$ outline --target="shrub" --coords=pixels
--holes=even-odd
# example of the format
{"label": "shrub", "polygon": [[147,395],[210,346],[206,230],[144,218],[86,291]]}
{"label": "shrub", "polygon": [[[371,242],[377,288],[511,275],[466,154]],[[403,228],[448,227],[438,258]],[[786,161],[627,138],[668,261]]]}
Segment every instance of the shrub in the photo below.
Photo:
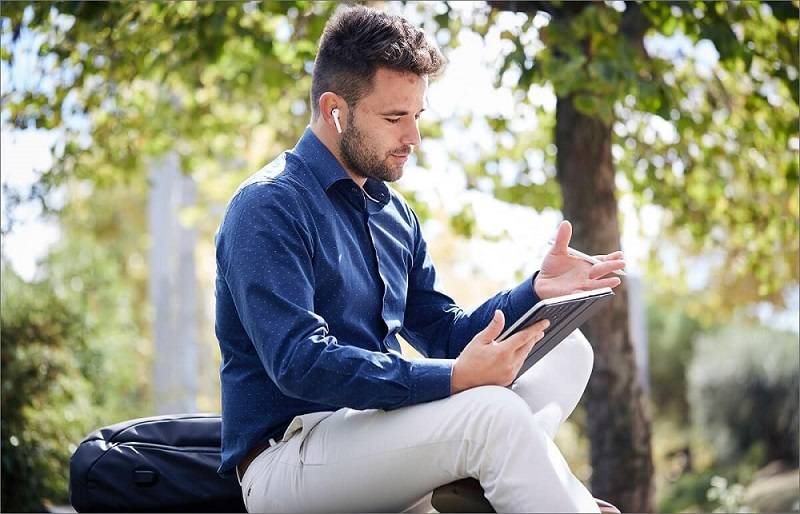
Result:
{"label": "shrub", "polygon": [[686,371],[692,356],[692,343],[701,331],[700,324],[685,314],[686,308],[679,299],[652,298],[648,301],[647,316],[647,325],[649,348],[648,362],[650,377],[650,393],[655,417],[667,418],[679,424],[689,424],[687,395]]}
{"label": "shrub", "polygon": [[2,511],[41,511],[44,507],[43,500],[66,501],[67,467],[72,445],[83,437],[91,426],[90,407],[91,385],[82,375],[78,356],[88,352],[81,314],[72,306],[58,298],[46,283],[26,283],[4,265],[2,292],[2,312],[0,325],[2,376],[2,420],[0,424],[0,437],[2,441]]}
{"label": "shrub", "polygon": [[73,237],[49,256],[45,266],[47,280],[31,283],[24,282],[4,262],[2,292],[2,424],[0,431],[2,445],[2,511],[40,511],[50,503],[68,503],[68,461],[77,444],[94,428],[150,414],[146,350],[136,319],[137,311],[130,284],[114,259],[108,256],[107,248]]}
{"label": "shrub", "polygon": [[734,323],[714,333],[702,336],[697,340],[688,372],[689,399],[693,421],[700,431],[714,446],[722,462],[733,463],[757,448],[762,461],[756,465],[779,459],[796,464],[798,460],[798,396],[800,392],[800,379],[797,372],[800,360],[797,334],[780,332],[763,327]]}

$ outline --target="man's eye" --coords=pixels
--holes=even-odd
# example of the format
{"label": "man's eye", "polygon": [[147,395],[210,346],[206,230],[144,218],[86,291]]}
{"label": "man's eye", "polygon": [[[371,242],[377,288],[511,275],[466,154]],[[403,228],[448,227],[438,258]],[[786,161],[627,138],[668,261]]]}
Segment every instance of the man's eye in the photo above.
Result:
{"label": "man's eye", "polygon": [[400,118],[398,117],[396,118],[384,118],[390,123],[395,124],[399,122]]}

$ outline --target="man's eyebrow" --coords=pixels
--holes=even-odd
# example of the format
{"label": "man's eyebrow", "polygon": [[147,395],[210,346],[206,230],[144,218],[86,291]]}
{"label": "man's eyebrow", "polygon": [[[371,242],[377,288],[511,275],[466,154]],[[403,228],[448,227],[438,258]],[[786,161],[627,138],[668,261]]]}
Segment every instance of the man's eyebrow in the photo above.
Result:
{"label": "man's eyebrow", "polygon": [[[408,111],[396,109],[392,110],[386,111],[378,113],[382,116],[404,116],[410,113],[408,112],[410,111]],[[420,113],[426,110],[424,108],[419,111],[419,113]]]}

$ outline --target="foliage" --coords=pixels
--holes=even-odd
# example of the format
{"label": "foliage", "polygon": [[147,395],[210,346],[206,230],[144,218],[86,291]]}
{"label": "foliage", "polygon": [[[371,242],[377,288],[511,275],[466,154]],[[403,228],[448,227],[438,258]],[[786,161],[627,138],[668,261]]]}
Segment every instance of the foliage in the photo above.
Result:
{"label": "foliage", "polygon": [[[10,79],[11,88],[2,98],[9,122],[16,127],[42,127],[64,130],[66,143],[54,149],[57,165],[40,179],[45,189],[78,178],[99,186],[143,180],[147,159],[171,149],[179,153],[184,168],[207,187],[205,191],[212,200],[224,200],[241,176],[220,175],[220,169],[241,168],[275,153],[295,139],[307,122],[302,115],[310,113],[305,102],[310,86],[308,71],[324,23],[334,4],[302,2],[198,3],[12,3],[4,6],[2,26],[4,43],[2,58],[13,68],[33,67],[28,81]],[[27,62],[26,50],[19,43],[32,38],[34,53],[41,58],[33,63]]]}
{"label": "foliage", "polygon": [[[242,4],[184,3],[148,4],[77,3],[2,5],[2,57],[5,71],[13,71],[2,99],[4,128],[46,127],[63,133],[53,150],[57,165],[43,174],[28,196],[40,199],[49,209],[58,210],[62,239],[42,267],[47,282],[30,286],[32,291],[51,291],[41,309],[42,325],[59,328],[61,311],[69,312],[69,334],[51,343],[62,348],[58,353],[25,353],[25,362],[7,361],[5,354],[20,346],[6,331],[6,313],[25,312],[27,304],[13,293],[27,285],[3,279],[3,391],[18,391],[24,400],[24,384],[6,382],[30,369],[44,369],[57,356],[68,391],[55,378],[33,400],[39,408],[15,415],[15,408],[3,398],[3,510],[41,510],[42,497],[66,503],[67,457],[89,429],[147,413],[151,399],[147,379],[152,347],[146,336],[149,332],[146,249],[147,164],[152,157],[169,150],[179,153],[183,166],[201,186],[199,204],[185,216],[207,230],[219,220],[211,206],[225,200],[235,186],[257,163],[295,139],[306,123],[302,116],[310,81],[306,72],[325,18],[311,14],[329,12],[333,4],[291,3]],[[29,318],[18,321],[20,332],[37,328]],[[8,447],[12,431],[20,448]],[[62,209],[58,197],[67,197]]]}
{"label": "foliage", "polygon": [[671,490],[663,496],[658,505],[658,512],[750,512],[744,502],[744,488],[742,484],[737,482],[739,473],[735,470],[731,471],[718,468],[710,468],[702,471],[689,473],[682,476],[671,486]]}
{"label": "foliage", "polygon": [[[89,264],[99,259],[108,273],[106,291],[115,291],[130,307],[131,327],[119,325],[117,335],[129,334],[137,353],[145,357],[137,365],[147,365],[152,347],[143,337],[149,334],[147,283],[147,228],[148,168],[153,159],[167,151],[178,153],[183,172],[191,175],[199,189],[197,204],[181,213],[181,222],[198,228],[198,252],[207,252],[224,203],[243,177],[296,140],[307,120],[308,72],[321,29],[334,4],[304,2],[228,3],[18,3],[2,6],[2,63],[9,76],[3,91],[3,128],[47,127],[60,134],[52,150],[56,165],[43,173],[30,192],[4,191],[12,204],[34,198],[57,213],[65,241],[73,241],[61,248],[60,272],[51,267],[47,272],[71,274],[63,280],[91,281],[80,274],[94,275]],[[71,264],[66,257],[70,251],[81,258]],[[14,205],[6,205],[4,214],[14,215]],[[103,305],[121,305],[117,300],[104,299]],[[88,265],[80,272],[78,261]]]}
{"label": "foliage", "polygon": [[[101,194],[75,199],[60,212],[62,239],[51,251],[43,266],[44,275],[59,296],[80,312],[88,344],[93,350],[93,358],[81,357],[82,371],[93,387],[91,401],[99,426],[142,415],[151,411],[152,399],[147,372],[151,361],[152,345],[148,342],[150,311],[138,307],[147,303],[146,266],[143,252],[130,249],[143,246],[141,240],[146,237],[136,229],[143,221],[142,205],[137,205],[137,195],[126,188],[105,189]],[[113,237],[113,245],[107,242]]]}
{"label": "foliage", "polygon": [[719,506],[715,508],[713,512],[722,512],[726,513],[741,512],[749,512],[752,510],[744,504],[744,497],[745,489],[743,485],[737,483],[729,484],[726,478],[718,476],[713,476],[710,482],[711,487],[706,493],[708,499],[714,502],[718,502]]}
{"label": "foliage", "polygon": [[[772,6],[743,3],[691,6],[705,13],[701,18],[683,11],[682,17],[670,16],[677,31],[680,27],[691,36],[711,38],[719,54],[719,64],[709,70],[696,59],[688,59],[663,76],[672,86],[674,101],[667,119],[674,129],[673,136],[648,138],[641,119],[618,128],[618,134],[635,135],[636,145],[627,145],[636,159],[627,160],[627,174],[641,204],[652,201],[668,208],[667,227],[687,253],[711,255],[718,259],[717,271],[707,289],[699,294],[705,317],[712,313],[730,314],[733,305],[766,298],[780,305],[785,285],[798,282],[798,224],[785,221],[800,216],[798,185],[797,23],[796,8],[789,4]],[[665,5],[647,4],[666,20]]]}
{"label": "foliage", "polygon": [[800,394],[800,378],[797,373],[800,360],[796,334],[780,332],[766,328],[733,323],[712,334],[701,336],[695,344],[694,353],[688,371],[689,400],[694,424],[718,452],[721,462],[734,462],[750,451],[761,455],[760,466],[778,458],[797,465],[799,445],[797,399]]}
{"label": "foliage", "polygon": [[[499,23],[507,5],[499,1],[464,18],[447,3],[421,6],[427,28],[450,47],[457,46],[462,29],[501,39],[503,51],[496,65],[499,86],[512,89],[519,113],[528,113],[543,85],[560,97],[574,97],[576,108],[613,126],[620,188],[635,195],[639,206],[659,204],[668,214],[662,229],[689,254],[713,254],[719,262],[712,286],[694,302],[721,320],[737,305],[762,300],[781,304],[784,285],[798,282],[799,224],[783,222],[799,216],[797,159],[798,2],[653,2],[620,4],[539,2],[514,5],[527,12],[514,23]],[[27,80],[13,80],[2,100],[7,121],[17,127],[52,127],[67,132],[66,144],[54,148],[58,165],[42,177],[35,195],[77,176],[99,185],[144,179],[142,171],[149,157],[172,148],[201,186],[200,210],[225,199],[246,172],[292,142],[305,124],[310,65],[321,29],[334,4],[302,2],[107,4],[103,3],[7,4],[3,11],[3,61],[26,65],[25,49],[16,44],[35,33],[33,52],[41,57]],[[474,162],[463,162],[469,187],[487,189],[500,199],[541,208],[560,205],[553,152],[547,151],[554,116],[536,108],[539,126],[525,129],[519,119],[496,116],[486,120],[494,135],[493,149]],[[669,59],[641,43],[643,36],[686,36],[694,42],[710,42],[720,58],[709,67],[690,55]],[[455,219],[456,228],[471,234],[468,211]],[[516,169],[513,180],[501,170]],[[659,269],[661,255],[652,256]]]}
{"label": "foliage", "polygon": [[[506,44],[497,66],[498,86],[511,87],[521,112],[534,102],[542,86],[548,87],[560,98],[571,98],[578,110],[613,127],[613,151],[621,192],[633,194],[637,206],[659,205],[667,215],[660,230],[687,255],[711,255],[717,263],[710,285],[689,308],[717,321],[728,318],[737,306],[761,300],[782,304],[785,285],[798,283],[800,226],[794,222],[800,215],[798,160],[798,7],[798,1],[788,2],[650,2],[639,3],[517,2],[489,2],[495,9],[486,20],[477,17],[469,26],[489,39],[499,36]],[[495,194],[507,200],[531,204],[530,196],[517,194],[516,190],[554,187],[554,173],[544,173],[548,180],[542,185],[523,187],[542,171],[519,157],[537,142],[514,129],[516,118],[492,120],[496,135],[514,141],[513,146],[484,156],[476,166],[478,176],[493,176],[489,163],[498,163],[506,154],[517,160],[518,180],[511,184],[496,183]],[[717,54],[716,61],[707,63],[692,53],[666,56],[651,42],[673,36],[686,39]],[[498,27],[503,10],[521,11],[521,20]],[[652,267],[663,272],[663,255],[654,250]],[[673,279],[663,282],[665,289],[681,283]]]}
{"label": "foliage", "polygon": [[92,425],[91,409],[92,385],[82,373],[84,367],[98,356],[88,345],[80,308],[58,297],[48,283],[25,283],[3,262],[2,315],[2,511],[43,511],[42,499],[65,501],[67,488],[67,467],[72,445],[81,439]]}
{"label": "foliage", "polygon": [[680,425],[689,423],[689,409],[687,395],[686,370],[691,359],[694,339],[700,334],[701,326],[697,321],[686,314],[686,300],[677,298],[650,297],[647,304],[648,361],[649,369],[651,404],[658,407],[653,411],[656,417],[667,418]]}
{"label": "foliage", "polygon": [[[142,336],[147,313],[134,307],[141,304],[145,291],[134,286],[142,281],[143,264],[139,255],[122,253],[127,246],[125,235],[139,239],[141,235],[123,227],[134,218],[125,203],[128,193],[108,191],[103,194],[71,202],[61,213],[63,239],[52,251],[43,266],[44,280],[27,284],[4,265],[2,295],[2,415],[3,511],[43,510],[42,501],[67,503],[68,458],[78,442],[93,428],[138,416],[149,411],[150,399],[146,370],[151,349]],[[117,245],[103,243],[110,232],[117,241]],[[127,210],[127,217],[112,214],[118,209]]]}

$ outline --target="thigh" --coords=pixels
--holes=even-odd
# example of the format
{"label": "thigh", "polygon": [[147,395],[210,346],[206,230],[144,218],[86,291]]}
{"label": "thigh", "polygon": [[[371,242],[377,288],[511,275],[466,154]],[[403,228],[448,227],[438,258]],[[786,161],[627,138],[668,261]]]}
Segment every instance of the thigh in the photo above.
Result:
{"label": "thigh", "polygon": [[520,408],[525,409],[524,403],[506,389],[498,387],[482,387],[463,392],[449,398],[390,411],[341,409],[323,420],[306,433],[299,433],[262,462],[244,486],[253,490],[248,499],[248,510],[253,511],[313,512],[330,511],[358,512],[400,511],[408,509],[436,487],[470,475],[470,471],[464,461],[464,445],[481,445],[476,431],[473,437],[469,427],[474,426],[481,416],[480,405],[490,404],[489,398],[496,398],[500,401],[518,401]]}

